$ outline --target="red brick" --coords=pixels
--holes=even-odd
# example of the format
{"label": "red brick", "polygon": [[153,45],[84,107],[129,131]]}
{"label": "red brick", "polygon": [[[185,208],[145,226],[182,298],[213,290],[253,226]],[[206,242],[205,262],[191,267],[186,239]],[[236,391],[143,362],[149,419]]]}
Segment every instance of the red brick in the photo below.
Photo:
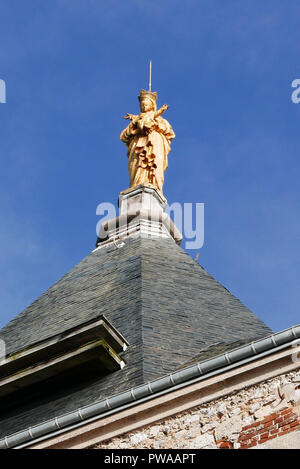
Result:
{"label": "red brick", "polygon": [[273,435],[279,432],[279,429],[278,428],[270,431],[270,435]]}
{"label": "red brick", "polygon": [[271,438],[268,434],[266,437],[262,438],[258,441],[258,444],[262,444],[263,443]]}
{"label": "red brick", "polygon": [[250,444],[241,446],[240,450],[241,449],[247,449],[249,448],[257,445],[257,442],[256,441],[251,443]]}
{"label": "red brick", "polygon": [[298,420],[298,418],[295,414],[292,414],[287,416],[289,418],[285,418],[284,421],[285,422],[287,423],[290,422],[297,420]]}
{"label": "red brick", "polygon": [[265,440],[261,440],[260,439],[259,444],[263,444],[265,442],[275,438],[279,436],[278,435],[274,435],[272,436],[268,436],[270,437],[263,439]]}
{"label": "red brick", "polygon": [[280,423],[284,420],[284,416],[280,416],[282,417],[278,417],[277,419],[274,420],[275,425],[276,423]]}
{"label": "red brick", "polygon": [[263,428],[265,428],[272,425],[274,421],[274,419],[271,419],[266,422],[261,422],[261,423],[260,427]]}
{"label": "red brick", "polygon": [[240,441],[249,440],[253,438],[258,437],[258,432],[252,432],[254,433],[245,434],[241,434],[239,437],[238,441]]}
{"label": "red brick", "polygon": [[261,424],[261,422],[255,422],[246,426],[242,427],[242,431],[257,427],[257,426]]}
{"label": "red brick", "polygon": [[276,418],[280,417],[280,414],[278,413],[273,413],[266,417],[262,420],[259,422],[262,424],[264,424],[276,419]]}
{"label": "red brick", "polygon": [[279,438],[282,435],[289,433],[296,430],[300,429],[300,425],[297,427],[293,427],[279,433],[278,436]]}
{"label": "red brick", "polygon": [[293,423],[289,423],[280,428],[280,434],[286,430],[288,430],[290,428],[294,428],[298,427],[299,423],[300,422],[291,422]]}
{"label": "red brick", "polygon": [[287,418],[293,415],[295,416],[296,415],[292,409],[291,410],[291,411],[285,414],[282,415],[284,416],[282,417]]}
{"label": "red brick", "polygon": [[258,443],[258,439],[254,438],[256,439],[253,439],[241,442],[242,447],[243,446],[247,446],[251,445],[252,446],[253,444],[257,444]]}
{"label": "red brick", "polygon": [[[294,424],[294,425],[298,423],[299,423],[298,419],[291,419],[288,421],[284,422],[284,425],[281,425],[281,427],[285,425],[290,425]],[[280,428],[280,425],[279,426]]]}
{"label": "red brick", "polygon": [[290,422],[286,422],[282,424],[278,425],[278,428],[282,430],[285,430],[286,427],[294,426],[300,423],[299,422],[298,420],[291,420]]}
{"label": "red brick", "polygon": [[256,441],[258,440],[253,438],[248,440],[243,440],[241,443],[240,441],[241,445],[248,445],[255,441]]}
{"label": "red brick", "polygon": [[281,427],[280,428],[280,433],[285,431],[289,429],[290,429],[290,425],[285,425]]}
{"label": "red brick", "polygon": [[299,425],[299,423],[300,423],[298,419],[294,420],[296,421],[290,423],[290,426],[293,427],[297,425]]}
{"label": "red brick", "polygon": [[277,425],[269,425],[271,426],[265,427],[265,430],[270,432],[271,431],[276,430],[278,429]]}
{"label": "red brick", "polygon": [[265,439],[267,439],[269,436],[269,432],[267,432],[265,433],[260,435],[260,440]]}
{"label": "red brick", "polygon": [[281,414],[284,415],[285,415],[294,411],[293,410],[292,408],[288,408],[288,409],[282,411]]}
{"label": "red brick", "polygon": [[259,435],[263,433],[265,433],[271,430],[272,429],[276,428],[278,427],[271,424],[270,425],[260,428],[262,429],[257,430],[256,434],[257,433]]}
{"label": "red brick", "polygon": [[291,428],[292,429],[298,428],[298,426],[300,426],[299,422],[297,421],[298,422],[294,422],[280,428],[280,434],[286,430]]}
{"label": "red brick", "polygon": [[282,415],[283,418],[286,419],[292,416],[296,416],[295,414],[292,410],[291,408],[291,411]]}
{"label": "red brick", "polygon": [[293,413],[294,414],[292,414],[288,416],[290,418],[285,419],[286,421],[291,420],[299,420],[299,417]]}
{"label": "red brick", "polygon": [[229,442],[222,442],[219,446],[220,449],[231,449],[231,443]]}

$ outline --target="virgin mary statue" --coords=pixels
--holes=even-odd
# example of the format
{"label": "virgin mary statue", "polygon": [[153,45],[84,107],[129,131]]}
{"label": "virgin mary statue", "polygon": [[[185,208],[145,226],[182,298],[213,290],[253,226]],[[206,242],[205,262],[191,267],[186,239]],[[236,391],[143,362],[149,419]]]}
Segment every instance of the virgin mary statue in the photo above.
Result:
{"label": "virgin mary statue", "polygon": [[139,97],[141,114],[137,115],[128,114],[124,117],[132,122],[121,132],[120,139],[128,146],[128,165],[130,180],[130,189],[141,184],[156,187],[162,195],[162,191],[164,180],[164,173],[168,166],[168,154],[170,151],[170,144],[175,135],[171,126],[168,121],[161,117],[162,113],[169,107],[166,105],[162,106],[158,111],[156,106],[157,100],[157,93],[149,91],[142,90]]}

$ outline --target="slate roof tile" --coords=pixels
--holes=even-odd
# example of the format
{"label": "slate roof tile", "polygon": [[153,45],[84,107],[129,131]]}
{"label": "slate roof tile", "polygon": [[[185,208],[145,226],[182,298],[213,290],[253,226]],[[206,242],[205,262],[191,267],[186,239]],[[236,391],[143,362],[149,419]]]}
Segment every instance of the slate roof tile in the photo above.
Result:
{"label": "slate roof tile", "polygon": [[64,331],[103,314],[130,344],[123,355],[126,365],[123,369],[78,387],[68,388],[65,394],[55,395],[51,394],[41,401],[35,401],[0,416],[0,436],[4,436],[65,413],[169,373],[197,358],[203,358],[238,343],[246,343],[273,333],[270,329],[224,287],[220,284],[184,251],[170,239],[126,239],[123,248],[108,247],[92,252],[7,325],[0,331],[0,338],[5,340],[8,353],[13,353],[34,343]]}

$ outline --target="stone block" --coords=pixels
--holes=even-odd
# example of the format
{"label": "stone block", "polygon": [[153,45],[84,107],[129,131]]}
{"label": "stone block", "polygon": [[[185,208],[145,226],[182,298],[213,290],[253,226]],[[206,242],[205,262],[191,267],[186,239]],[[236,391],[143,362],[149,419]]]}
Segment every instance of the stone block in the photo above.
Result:
{"label": "stone block", "polygon": [[217,441],[220,440],[226,439],[227,440],[233,441],[238,438],[240,432],[244,423],[239,416],[235,416],[226,420],[216,427],[215,432],[215,437]]}
{"label": "stone block", "polygon": [[210,434],[205,434],[207,435],[201,435],[195,438],[191,443],[192,443],[191,448],[194,449],[208,449],[217,448],[214,437]]}
{"label": "stone block", "polygon": [[130,437],[130,444],[134,446],[141,443],[142,442],[148,438],[146,433],[142,432],[140,432],[135,434],[131,436]]}

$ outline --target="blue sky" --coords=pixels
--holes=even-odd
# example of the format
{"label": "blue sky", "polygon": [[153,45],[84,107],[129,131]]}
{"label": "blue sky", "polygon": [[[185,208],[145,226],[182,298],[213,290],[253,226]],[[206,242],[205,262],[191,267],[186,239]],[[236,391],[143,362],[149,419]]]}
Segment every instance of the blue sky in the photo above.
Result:
{"label": "blue sky", "polygon": [[120,131],[126,126],[123,116],[128,112],[137,114],[139,90],[147,87],[148,61],[153,60],[152,89],[158,92],[160,105],[167,103],[170,107],[165,116],[171,122],[176,134],[169,160],[164,192],[169,202],[205,202],[205,243],[199,254],[199,263],[272,328],[278,331],[299,323],[300,219],[300,156],[300,106],[291,102],[291,82],[300,76],[299,0],[261,0],[163,0],[159,1],[131,0],[26,0],[1,0],[0,37],[0,79],[6,80],[7,104],[0,104],[0,326],[4,325],[95,248],[96,205],[105,201],[116,202],[119,192],[128,187],[126,148],[119,138]]}

